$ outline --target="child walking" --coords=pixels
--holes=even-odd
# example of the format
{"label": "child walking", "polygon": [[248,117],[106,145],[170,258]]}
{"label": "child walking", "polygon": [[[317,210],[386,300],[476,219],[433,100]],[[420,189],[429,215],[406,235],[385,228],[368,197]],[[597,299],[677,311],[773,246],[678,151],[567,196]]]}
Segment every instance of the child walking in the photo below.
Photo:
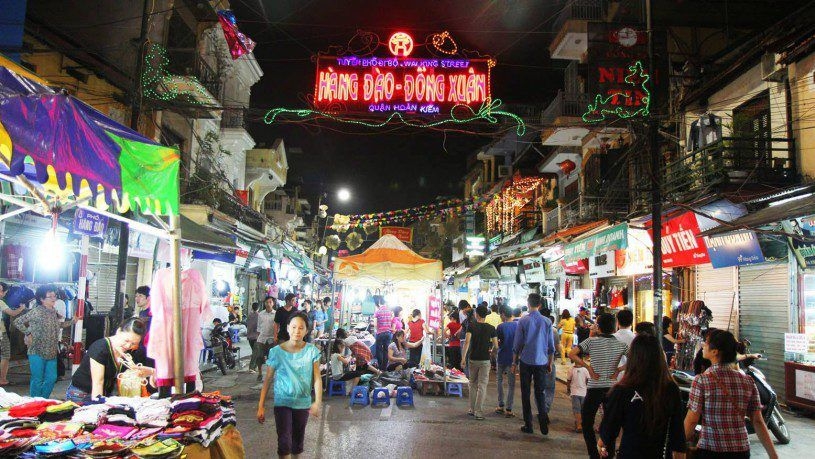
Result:
{"label": "child walking", "polygon": [[[583,367],[574,366],[569,369],[567,379],[567,390],[570,396],[571,400],[573,414],[575,418],[575,427],[574,432],[578,433],[582,432],[581,426],[582,422],[581,414],[584,400],[587,392],[587,383],[590,376],[588,370]],[[587,357],[584,361],[588,361]]]}
{"label": "child walking", "polygon": [[[299,312],[290,317],[287,328],[290,339],[269,350],[267,362],[267,373],[260,396],[257,413],[258,422],[262,424],[265,420],[265,402],[271,380],[274,376],[274,413],[278,443],[278,457],[283,458],[298,458],[304,449],[304,436],[309,415],[319,417],[322,400],[322,382],[319,369],[320,352],[314,345],[305,343],[304,339],[308,333],[308,318],[305,313]],[[313,403],[311,397],[312,387],[316,397]]]}

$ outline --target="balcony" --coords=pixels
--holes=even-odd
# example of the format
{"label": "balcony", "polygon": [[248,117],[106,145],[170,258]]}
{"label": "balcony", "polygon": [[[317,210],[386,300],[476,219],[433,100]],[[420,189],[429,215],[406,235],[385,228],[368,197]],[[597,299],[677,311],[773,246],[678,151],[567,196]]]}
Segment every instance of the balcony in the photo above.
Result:
{"label": "balcony", "polygon": [[785,138],[774,138],[726,137],[717,142],[686,154],[675,160],[668,163],[662,170],[663,184],[663,192],[666,199],[676,200],[710,192],[726,192],[737,188],[741,192],[758,191],[756,187],[788,186],[798,179],[792,160],[793,156],[793,140]]}
{"label": "balcony", "polygon": [[602,219],[615,220],[621,220],[627,215],[628,203],[626,199],[620,198],[611,198],[607,196],[581,196],[566,204],[559,205],[557,208],[544,212],[544,236],[566,228]]}
{"label": "balcony", "polygon": [[522,210],[519,214],[515,216],[513,226],[519,230],[524,231],[540,226],[541,224],[542,215],[540,211],[536,210]]}
{"label": "balcony", "polygon": [[218,210],[234,218],[249,227],[261,233],[265,233],[265,217],[260,213],[245,205],[239,200],[230,194],[222,193],[217,203]]}
{"label": "balcony", "polygon": [[246,129],[246,109],[242,107],[228,107],[223,110],[221,121],[221,129]]}
{"label": "balcony", "polygon": [[587,93],[568,93],[560,90],[556,97],[543,112],[541,116],[541,123],[543,127],[541,136],[543,145],[564,146],[582,146],[582,140],[589,133],[589,129],[584,126],[581,116],[586,111],[590,101]]}
{"label": "balcony", "polygon": [[587,21],[602,21],[606,18],[608,10],[608,2],[604,0],[573,0],[568,2],[566,6],[561,12],[553,25],[553,30],[558,33],[549,48],[552,59],[581,60],[586,53],[588,41],[587,26]]}

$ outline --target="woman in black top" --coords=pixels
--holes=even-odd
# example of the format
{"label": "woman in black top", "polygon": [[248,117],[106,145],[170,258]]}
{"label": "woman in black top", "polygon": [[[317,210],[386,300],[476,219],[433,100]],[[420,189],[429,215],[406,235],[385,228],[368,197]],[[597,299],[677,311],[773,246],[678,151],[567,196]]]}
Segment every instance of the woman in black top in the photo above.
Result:
{"label": "woman in black top", "polygon": [[668,451],[675,453],[685,453],[686,447],[683,423],[682,403],[679,389],[670,377],[667,366],[661,352],[658,338],[648,335],[637,335],[631,344],[625,373],[623,378],[608,394],[598,442],[598,448],[602,456],[607,457],[615,455],[613,449],[621,429],[623,433],[617,457],[622,458],[662,458],[666,456],[664,449],[667,441]]}
{"label": "woman in black top", "polygon": [[[126,369],[122,361],[131,359],[137,362],[143,362],[146,356],[131,356],[129,352],[137,350],[146,330],[143,321],[137,318],[131,318],[126,320],[113,336],[98,340],[89,347],[72,379],[71,383],[66,392],[66,399],[79,404],[86,403],[100,396],[108,396],[112,394],[115,388],[118,375]],[[142,378],[152,376],[154,369],[147,367],[139,367]]]}

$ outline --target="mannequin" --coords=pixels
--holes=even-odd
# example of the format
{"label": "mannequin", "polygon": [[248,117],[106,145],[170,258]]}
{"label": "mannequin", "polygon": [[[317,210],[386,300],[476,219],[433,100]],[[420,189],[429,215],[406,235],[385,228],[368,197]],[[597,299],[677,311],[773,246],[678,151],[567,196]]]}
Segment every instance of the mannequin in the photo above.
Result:
{"label": "mannequin", "polygon": [[[161,397],[166,397],[170,395],[174,380],[174,363],[173,342],[174,332],[172,320],[172,269],[164,268],[155,273],[151,291],[151,306],[153,317],[150,327],[150,340],[147,346],[147,355],[156,360],[156,382]],[[181,274],[181,299],[184,355],[184,372],[185,392],[195,391],[195,383],[198,372],[198,358],[203,345],[200,333],[201,324],[212,322],[208,291],[203,278],[199,272],[193,269],[185,269]],[[181,251],[182,267],[188,268],[191,262],[189,251]]]}

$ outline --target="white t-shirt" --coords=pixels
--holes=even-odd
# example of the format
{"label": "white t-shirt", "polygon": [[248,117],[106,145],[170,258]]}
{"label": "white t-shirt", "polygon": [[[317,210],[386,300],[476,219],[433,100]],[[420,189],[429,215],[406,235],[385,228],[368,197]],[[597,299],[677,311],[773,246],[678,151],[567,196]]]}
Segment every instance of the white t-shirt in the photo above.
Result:
{"label": "white t-shirt", "polygon": [[614,337],[628,346],[630,346],[636,336],[634,332],[629,328],[625,329],[621,329],[614,333]]}
{"label": "white t-shirt", "polygon": [[344,372],[343,363],[339,360],[340,354],[334,352],[331,356],[330,361],[331,373],[332,379],[336,379],[343,375]]}
{"label": "white t-shirt", "polygon": [[588,370],[583,367],[570,367],[568,375],[568,379],[570,379],[570,392],[571,396],[586,396],[587,392],[587,383],[590,376]]}

